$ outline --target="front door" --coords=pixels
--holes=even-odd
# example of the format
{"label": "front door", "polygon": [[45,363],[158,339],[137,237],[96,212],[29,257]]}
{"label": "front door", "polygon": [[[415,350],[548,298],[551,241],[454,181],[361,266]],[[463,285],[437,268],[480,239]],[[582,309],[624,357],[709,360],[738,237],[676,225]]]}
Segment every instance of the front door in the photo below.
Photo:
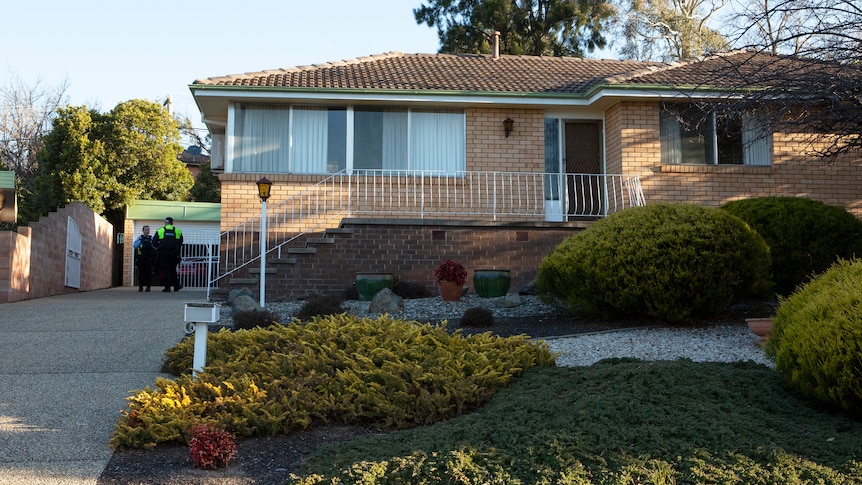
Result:
{"label": "front door", "polygon": [[602,146],[602,125],[600,121],[576,121],[565,123],[565,153],[564,158],[567,186],[567,201],[566,214],[570,220],[603,215],[604,199],[602,168],[603,153]]}

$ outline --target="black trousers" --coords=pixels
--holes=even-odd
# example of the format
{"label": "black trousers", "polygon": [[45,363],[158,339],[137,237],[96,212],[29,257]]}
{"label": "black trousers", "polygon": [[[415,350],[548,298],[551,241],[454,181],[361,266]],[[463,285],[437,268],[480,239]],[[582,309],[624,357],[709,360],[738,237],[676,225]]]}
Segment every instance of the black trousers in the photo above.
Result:
{"label": "black trousers", "polygon": [[159,250],[159,263],[164,286],[165,290],[169,290],[172,285],[174,290],[179,291],[180,287],[177,271],[177,266],[179,263],[179,259],[177,251],[173,250]]}
{"label": "black trousers", "polygon": [[150,288],[152,280],[153,268],[155,258],[155,254],[142,254],[137,257],[136,263],[138,270],[138,286]]}

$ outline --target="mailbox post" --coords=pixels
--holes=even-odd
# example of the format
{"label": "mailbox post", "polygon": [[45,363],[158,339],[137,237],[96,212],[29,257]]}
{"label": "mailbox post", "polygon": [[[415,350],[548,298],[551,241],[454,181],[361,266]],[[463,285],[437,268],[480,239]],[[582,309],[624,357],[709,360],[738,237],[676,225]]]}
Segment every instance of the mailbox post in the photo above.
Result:
{"label": "mailbox post", "polygon": [[217,322],[219,319],[219,308],[217,304],[206,302],[186,302],[184,309],[184,320],[186,323],[186,332],[190,334],[193,330],[195,336],[193,362],[193,376],[197,376],[203,369],[206,364],[206,350],[207,344],[208,324]]}

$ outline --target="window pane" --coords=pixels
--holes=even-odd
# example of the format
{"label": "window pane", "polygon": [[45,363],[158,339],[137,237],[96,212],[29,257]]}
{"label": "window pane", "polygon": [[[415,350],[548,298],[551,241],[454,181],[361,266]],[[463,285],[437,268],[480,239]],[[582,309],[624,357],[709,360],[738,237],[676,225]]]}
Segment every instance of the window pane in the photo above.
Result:
{"label": "window pane", "polygon": [[354,113],[353,167],[357,169],[380,169],[403,170],[407,169],[407,110],[397,110],[358,108]]}
{"label": "window pane", "polygon": [[768,121],[765,116],[754,114],[749,114],[742,117],[742,138],[744,154],[744,160],[746,165],[770,166],[772,157],[772,136]]}
{"label": "window pane", "polygon": [[715,140],[713,136],[713,123],[711,115],[703,113],[700,109],[686,105],[663,105],[661,109],[660,131],[662,162],[669,164],[715,164]]}
{"label": "window pane", "polygon": [[291,173],[305,173],[322,174],[335,172],[344,168],[346,163],[346,112],[344,108],[298,107],[293,110],[293,134],[291,152]]}
{"label": "window pane", "polygon": [[233,168],[234,172],[255,173],[286,173],[289,168],[288,160],[289,136],[289,108],[274,106],[237,104],[235,115],[233,162]]}
{"label": "window pane", "polygon": [[[558,119],[544,119],[544,136],[545,172],[549,174],[560,174],[560,128]],[[545,200],[559,200],[560,188],[560,175],[545,175]]]}
{"label": "window pane", "polygon": [[732,164],[739,165],[743,164],[742,123],[741,118],[737,115],[716,115],[716,134],[718,153],[718,164]]}
{"label": "window pane", "polygon": [[414,170],[428,170],[452,173],[466,170],[466,150],[465,117],[463,112],[447,111],[410,111],[410,160],[409,169]]}

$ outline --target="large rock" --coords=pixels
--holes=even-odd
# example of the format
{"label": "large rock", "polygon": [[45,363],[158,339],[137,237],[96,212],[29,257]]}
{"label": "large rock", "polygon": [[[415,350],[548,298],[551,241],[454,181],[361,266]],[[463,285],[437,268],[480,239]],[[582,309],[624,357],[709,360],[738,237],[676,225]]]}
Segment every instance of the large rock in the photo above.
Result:
{"label": "large rock", "polygon": [[507,294],[496,301],[495,304],[498,308],[514,308],[519,306],[523,304],[523,300],[519,295],[513,294]]}
{"label": "large rock", "polygon": [[250,289],[243,287],[244,288],[233,289],[229,292],[227,300],[227,305],[232,305],[234,301],[237,297],[245,295],[253,298],[254,296]]}
{"label": "large rock", "polygon": [[540,291],[536,285],[536,280],[534,279],[522,287],[519,291],[519,295],[527,295],[532,296],[539,295]]}
{"label": "large rock", "polygon": [[232,307],[234,313],[245,311],[258,311],[262,310],[262,309],[257,300],[247,295],[240,295],[233,299]]}
{"label": "large rock", "polygon": [[402,298],[396,295],[388,288],[384,288],[375,295],[370,303],[368,312],[374,314],[389,314],[403,311],[404,307],[404,303]]}

